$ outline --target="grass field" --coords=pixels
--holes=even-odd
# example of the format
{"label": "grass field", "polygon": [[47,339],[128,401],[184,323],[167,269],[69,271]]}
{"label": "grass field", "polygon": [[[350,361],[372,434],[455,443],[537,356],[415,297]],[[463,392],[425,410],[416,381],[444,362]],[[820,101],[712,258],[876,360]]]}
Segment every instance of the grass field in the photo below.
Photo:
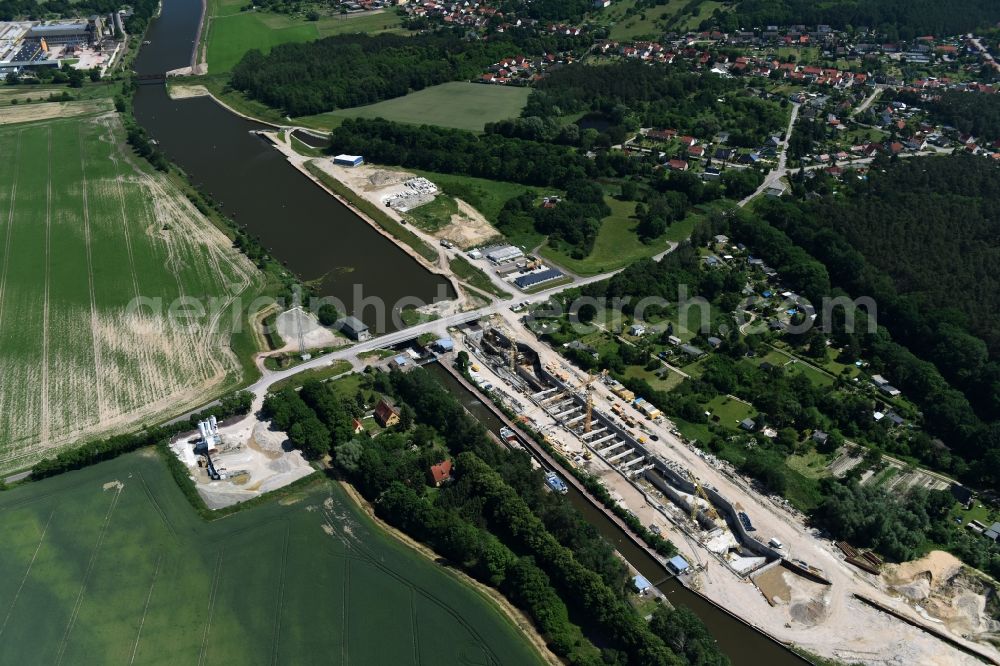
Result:
{"label": "grass field", "polygon": [[323,478],[283,498],[210,523],[199,519],[156,454],[147,449],[109,462],[0,494],[0,530],[5,535],[0,561],[0,663],[47,664],[409,664],[537,664],[540,658],[500,611],[471,587],[387,535],[356,508],[338,485]]}
{"label": "grass field", "polygon": [[247,51],[256,48],[266,53],[273,47],[284,43],[309,41],[333,35],[352,33],[405,32],[400,26],[400,17],[391,11],[357,15],[345,15],[325,16],[316,21],[309,21],[302,17],[259,11],[240,11],[248,4],[242,0],[209,0],[207,29],[203,38],[208,41],[206,50],[209,73],[227,72],[233,68]]}
{"label": "grass field", "polygon": [[[234,299],[241,294],[251,295],[261,280],[255,268],[162,176],[132,156],[117,117],[108,114],[0,127],[0,234],[0,471],[27,466],[51,450],[99,432],[136,429],[156,417],[195,406],[213,391],[220,392],[241,377],[240,363],[229,347]],[[178,297],[197,298],[208,313],[187,321],[165,316]]]}
{"label": "grass field", "polygon": [[543,256],[580,275],[592,275],[609,271],[628,265],[639,259],[651,256],[669,249],[661,238],[649,243],[643,243],[634,232],[638,222],[634,216],[636,203],[605,196],[605,201],[611,209],[611,214],[603,220],[591,253],[585,259],[575,259],[563,252],[546,245],[540,252]]}
{"label": "grass field", "polygon": [[382,118],[397,122],[415,124],[426,124],[472,131],[482,131],[486,123],[493,122],[519,116],[527,101],[531,89],[524,87],[507,87],[465,82],[448,82],[410,93],[404,96],[365,106],[338,110],[310,118],[316,120],[326,116],[336,118],[356,117],[361,118]]}

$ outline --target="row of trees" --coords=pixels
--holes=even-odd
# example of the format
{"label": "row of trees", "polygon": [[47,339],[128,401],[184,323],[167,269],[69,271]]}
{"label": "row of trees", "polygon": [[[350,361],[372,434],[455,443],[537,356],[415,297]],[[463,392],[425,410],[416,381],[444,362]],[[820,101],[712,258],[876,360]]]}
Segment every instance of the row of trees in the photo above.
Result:
{"label": "row of trees", "polygon": [[347,119],[330,134],[332,148],[338,152],[362,154],[370,161],[444,173],[452,173],[533,185],[565,187],[570,182],[592,179],[599,175],[597,164],[576,151],[562,146],[508,138],[494,134],[480,136],[466,131],[436,127],[407,125],[379,119]]}
{"label": "row of trees", "polygon": [[726,30],[762,28],[768,25],[787,26],[801,24],[811,26],[827,24],[839,29],[864,26],[878,29],[892,39],[910,39],[923,35],[954,35],[993,25],[1000,19],[1000,8],[991,0],[953,0],[944,4],[933,0],[837,0],[821,3],[810,0],[741,0],[732,14],[717,13],[714,21]]}
{"label": "row of trees", "polygon": [[196,428],[198,422],[214,415],[219,420],[248,413],[252,405],[253,395],[245,390],[222,397],[218,405],[192,415],[186,420],[168,425],[151,427],[136,433],[125,434],[88,442],[60,453],[55,458],[44,458],[33,466],[30,479],[36,480],[57,475],[67,471],[83,468],[97,463],[115,458],[125,453],[147,446],[163,442],[175,435]]}

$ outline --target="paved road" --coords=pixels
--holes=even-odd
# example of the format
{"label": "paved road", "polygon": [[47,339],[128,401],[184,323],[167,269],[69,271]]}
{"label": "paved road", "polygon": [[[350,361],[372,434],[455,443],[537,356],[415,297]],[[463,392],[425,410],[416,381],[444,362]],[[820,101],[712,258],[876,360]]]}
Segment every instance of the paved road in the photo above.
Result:
{"label": "paved road", "polygon": [[787,174],[787,151],[789,142],[801,105],[798,103],[793,103],[789,122],[787,126],[785,134],[780,147],[780,152],[776,168],[770,171],[760,186],[750,195],[739,202],[738,206],[743,207],[762,194],[771,187],[779,185],[780,179]]}
{"label": "paved road", "polygon": [[868,109],[875,100],[882,92],[886,87],[883,85],[877,85],[871,95],[864,99],[860,105],[851,111],[850,116],[852,118],[858,114],[863,112]]}

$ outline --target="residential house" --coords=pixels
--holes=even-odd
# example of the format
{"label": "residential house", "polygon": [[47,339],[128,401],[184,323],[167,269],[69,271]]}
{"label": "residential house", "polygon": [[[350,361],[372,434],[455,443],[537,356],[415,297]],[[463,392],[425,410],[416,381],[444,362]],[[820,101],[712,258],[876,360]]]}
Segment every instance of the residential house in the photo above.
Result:
{"label": "residential house", "polygon": [[453,467],[453,462],[449,459],[445,460],[429,467],[429,477],[430,481],[435,487],[439,487],[450,480]]}
{"label": "residential house", "polygon": [[397,425],[400,421],[400,417],[399,410],[382,397],[377,405],[373,414],[376,421],[381,427],[385,428]]}

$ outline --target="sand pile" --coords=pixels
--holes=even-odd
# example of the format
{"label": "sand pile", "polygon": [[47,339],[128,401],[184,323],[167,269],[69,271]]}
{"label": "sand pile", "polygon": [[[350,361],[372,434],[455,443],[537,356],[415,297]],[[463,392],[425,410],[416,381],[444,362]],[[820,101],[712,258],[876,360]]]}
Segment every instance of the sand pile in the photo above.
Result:
{"label": "sand pile", "polygon": [[944,624],[953,632],[974,640],[995,642],[1000,636],[1000,622],[991,617],[987,607],[989,600],[998,594],[993,583],[977,572],[964,566],[960,560],[948,553],[934,550],[923,558],[898,565],[888,565],[882,576],[888,590],[899,595],[910,603],[921,615]]}

